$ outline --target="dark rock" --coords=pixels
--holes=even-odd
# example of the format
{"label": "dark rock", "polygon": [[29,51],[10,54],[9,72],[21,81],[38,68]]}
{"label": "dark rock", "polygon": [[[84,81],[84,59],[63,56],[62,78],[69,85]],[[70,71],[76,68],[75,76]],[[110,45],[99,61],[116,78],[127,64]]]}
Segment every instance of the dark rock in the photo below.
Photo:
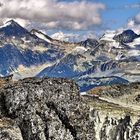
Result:
{"label": "dark rock", "polygon": [[88,38],[87,40],[81,42],[80,45],[85,46],[83,47],[87,48],[90,47],[88,48],[93,48],[97,47],[98,44],[99,46],[99,42],[95,39]]}
{"label": "dark rock", "polygon": [[114,36],[114,38],[113,39],[121,43],[129,43],[131,42],[136,38],[140,36],[135,33],[133,32],[135,31],[129,30],[125,30],[124,32],[118,35]]}

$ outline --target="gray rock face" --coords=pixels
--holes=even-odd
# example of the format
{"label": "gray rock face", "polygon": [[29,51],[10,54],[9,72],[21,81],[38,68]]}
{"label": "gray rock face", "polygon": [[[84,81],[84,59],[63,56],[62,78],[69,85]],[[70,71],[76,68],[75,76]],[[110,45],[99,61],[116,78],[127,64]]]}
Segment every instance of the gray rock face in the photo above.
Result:
{"label": "gray rock face", "polygon": [[97,140],[139,140],[140,138],[140,120],[136,121],[135,123],[131,120],[130,116],[126,116],[122,118],[119,119],[114,116],[115,117],[108,117],[108,116],[104,118],[103,119],[101,115],[100,118],[101,116],[100,121],[101,122],[94,122],[95,126],[94,128],[96,132],[95,135],[95,136]]}
{"label": "gray rock face", "polygon": [[19,128],[15,123],[13,120],[5,118],[1,119],[0,120],[0,140],[23,140],[20,129]]}
{"label": "gray rock face", "polygon": [[72,81],[64,79],[53,79],[48,78],[42,79],[32,78],[28,78],[14,83],[8,84],[0,89],[0,139],[3,140],[129,140],[140,139],[140,121],[136,119],[136,123],[132,123],[130,116],[126,116],[122,118],[117,118],[106,115],[101,114],[95,109],[91,109],[82,97],[80,97],[79,91],[76,84]]}
{"label": "gray rock face", "polygon": [[89,108],[86,104],[80,97],[77,87],[74,82],[63,79],[26,79],[15,84],[11,84],[2,89],[0,93],[0,98],[3,102],[0,102],[1,113],[1,117],[7,117],[13,119],[19,127],[21,131],[22,136],[24,140],[44,140],[48,139],[53,140],[72,140],[85,139],[89,139],[89,140],[94,138],[94,131],[92,122],[89,121]]}

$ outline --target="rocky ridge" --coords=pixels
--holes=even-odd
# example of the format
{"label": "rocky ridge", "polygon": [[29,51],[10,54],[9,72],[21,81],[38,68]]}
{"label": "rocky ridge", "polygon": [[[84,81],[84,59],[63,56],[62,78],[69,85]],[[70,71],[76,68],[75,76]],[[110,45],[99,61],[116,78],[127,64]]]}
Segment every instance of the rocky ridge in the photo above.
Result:
{"label": "rocky ridge", "polygon": [[[17,129],[21,131],[18,140],[21,136],[25,140],[40,140],[53,139],[60,140],[67,139],[71,140],[75,139],[92,139],[94,136],[94,129],[89,129],[94,125],[89,120],[89,111],[88,113],[89,108],[83,100],[80,97],[77,86],[71,81],[63,79],[38,79],[34,78],[32,79],[25,79],[25,80],[10,84],[1,89],[0,96],[0,115],[2,119],[7,118],[11,119],[11,123],[13,121],[18,125]],[[15,140],[15,138],[11,136],[10,131],[4,130],[6,134],[4,135],[2,130],[1,133],[1,137],[3,140],[12,138],[11,139]],[[16,130],[13,125],[12,131],[13,131],[12,135],[18,136]]]}
{"label": "rocky ridge", "polygon": [[[140,120],[138,115],[133,115],[126,113],[121,115],[117,113],[117,116],[113,112],[109,112],[98,108],[103,102],[97,99],[90,101],[80,96],[78,87],[73,81],[65,79],[46,78],[42,79],[36,78],[26,78],[28,79],[21,80],[17,82],[11,82],[6,85],[2,86],[0,92],[0,139],[3,140],[136,140],[140,139]],[[108,107],[110,106],[114,107],[114,112],[119,110],[114,104],[110,105],[109,103]],[[96,102],[96,106],[92,105]]]}

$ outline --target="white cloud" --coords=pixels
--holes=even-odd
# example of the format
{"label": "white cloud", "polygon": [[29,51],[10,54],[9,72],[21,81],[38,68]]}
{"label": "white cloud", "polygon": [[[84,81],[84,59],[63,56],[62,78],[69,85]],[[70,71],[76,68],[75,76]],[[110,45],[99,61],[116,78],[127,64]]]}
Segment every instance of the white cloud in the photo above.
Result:
{"label": "white cloud", "polygon": [[132,26],[139,26],[140,28],[140,11],[138,14],[133,17],[133,18],[128,21],[128,27],[129,25]]}
{"label": "white cloud", "polygon": [[133,28],[135,26],[135,22],[132,18],[131,20],[129,20],[126,26],[129,28]]}
{"label": "white cloud", "polygon": [[136,15],[135,18],[135,22],[138,24],[140,24],[140,13]]}
{"label": "white cloud", "polygon": [[[15,21],[21,25],[21,26],[25,27],[29,26],[30,22],[27,20],[26,20],[19,18],[14,18],[14,22]],[[4,24],[12,19],[10,18],[4,18],[0,20],[0,25]]]}
{"label": "white cloud", "polygon": [[43,23],[43,26],[47,26],[49,28],[63,28],[79,30],[80,29],[86,29],[94,25],[98,25],[101,24],[101,18],[100,11],[105,9],[105,5],[101,3],[95,3],[86,1],[82,1],[66,2],[66,1],[61,2],[57,0],[37,0],[39,1],[31,0],[1,0],[0,13],[0,19],[8,18],[21,19],[34,22]]}
{"label": "white cloud", "polygon": [[139,13],[130,19],[128,21],[125,26],[126,27],[121,28],[124,30],[128,29],[132,29],[135,33],[140,34],[140,13]]}

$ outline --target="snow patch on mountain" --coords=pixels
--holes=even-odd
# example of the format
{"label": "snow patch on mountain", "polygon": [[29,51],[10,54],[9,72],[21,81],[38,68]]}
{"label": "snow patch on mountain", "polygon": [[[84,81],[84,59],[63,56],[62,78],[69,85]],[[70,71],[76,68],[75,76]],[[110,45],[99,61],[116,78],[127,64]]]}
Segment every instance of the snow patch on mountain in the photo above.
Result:
{"label": "snow patch on mountain", "polygon": [[135,39],[134,40],[134,41],[130,43],[127,43],[127,45],[130,45],[128,46],[135,48],[133,47],[140,46],[140,37]]}
{"label": "snow patch on mountain", "polygon": [[124,53],[119,52],[115,59],[116,60],[120,60],[124,59],[123,54]]}
{"label": "snow patch on mountain", "polygon": [[75,42],[76,40],[79,36],[80,35],[70,33],[66,34],[61,31],[60,31],[58,32],[57,32],[51,35],[52,38],[57,40],[69,42]]}
{"label": "snow patch on mountain", "polygon": [[139,56],[140,54],[140,50],[130,50],[128,53],[129,56]]}
{"label": "snow patch on mountain", "polygon": [[3,28],[8,26],[12,24],[12,21],[9,21],[7,22],[3,25],[0,26],[0,28]]}
{"label": "snow patch on mountain", "polygon": [[72,50],[74,51],[72,52],[77,53],[83,53],[87,51],[88,49],[82,46],[78,46]]}
{"label": "snow patch on mountain", "polygon": [[120,44],[118,43],[120,42],[116,42],[113,38],[114,36],[118,34],[118,32],[114,31],[106,31],[106,32],[100,39],[100,41],[104,41],[108,43],[108,46],[117,48],[121,48]]}
{"label": "snow patch on mountain", "polygon": [[51,40],[46,37],[42,32],[37,32],[37,31],[32,34],[34,34],[41,39],[42,39],[48,42],[49,43],[51,43]]}
{"label": "snow patch on mountain", "polygon": [[101,40],[108,41],[112,41],[110,42],[114,41],[113,38],[116,34],[116,31],[106,31],[106,33],[99,39]]}

